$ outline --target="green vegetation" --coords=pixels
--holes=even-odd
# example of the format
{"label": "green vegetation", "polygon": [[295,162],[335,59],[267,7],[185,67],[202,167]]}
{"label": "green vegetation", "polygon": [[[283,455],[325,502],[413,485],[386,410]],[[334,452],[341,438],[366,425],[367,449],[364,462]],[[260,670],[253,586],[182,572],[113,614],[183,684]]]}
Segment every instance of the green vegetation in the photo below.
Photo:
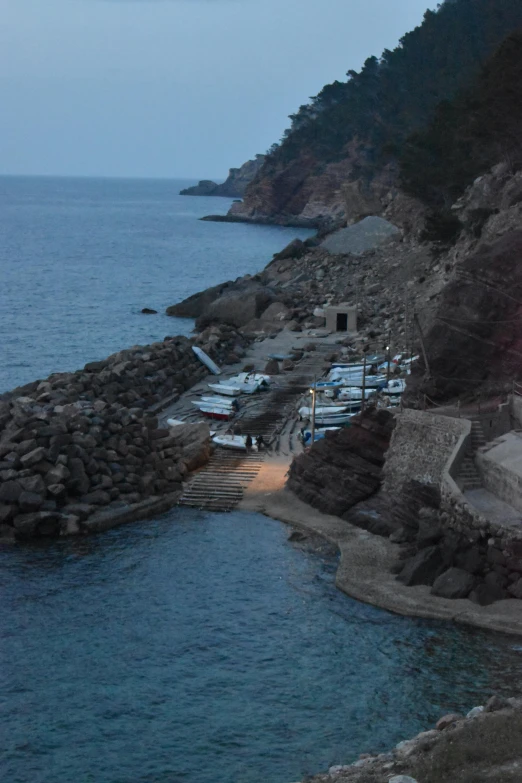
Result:
{"label": "green vegetation", "polygon": [[[427,11],[422,25],[404,36],[394,51],[385,50],[380,58],[370,57],[359,72],[349,70],[347,81],[327,85],[289,118],[293,121],[280,143],[270,149],[263,170],[263,175],[270,175],[305,155],[314,157],[318,166],[347,157],[352,149],[356,149],[360,175],[369,179],[383,164],[400,159],[406,146],[405,175],[411,193],[423,191],[423,197],[446,203],[446,178],[424,187],[420,173],[416,182],[411,169],[422,157],[422,165],[432,173],[439,153],[444,151],[445,134],[450,132],[460,114],[460,105],[453,103],[455,96],[473,83],[486,61],[505,37],[522,26],[522,4],[518,0],[447,0],[435,12]],[[470,173],[461,169],[458,181],[451,183],[452,192],[457,192]],[[433,138],[411,137],[433,121],[430,130]],[[467,148],[463,141],[456,155]]]}
{"label": "green vegetation", "polygon": [[[522,137],[520,131],[522,124],[522,31],[508,36],[481,71],[471,87],[461,93],[452,101],[439,104],[433,119],[427,128],[412,135],[405,143],[401,157],[402,185],[408,192],[420,198],[440,214],[458,198],[475,177],[500,161],[506,161],[513,171],[522,166]],[[488,216],[478,214],[474,216],[477,229]]]}

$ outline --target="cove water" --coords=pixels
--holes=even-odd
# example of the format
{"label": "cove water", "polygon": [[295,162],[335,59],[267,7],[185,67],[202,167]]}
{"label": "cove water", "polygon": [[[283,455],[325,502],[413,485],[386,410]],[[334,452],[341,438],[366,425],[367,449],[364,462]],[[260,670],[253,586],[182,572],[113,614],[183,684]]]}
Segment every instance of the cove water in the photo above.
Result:
{"label": "cove water", "polygon": [[[48,375],[52,372],[76,370],[89,361],[101,359],[118,350],[163,339],[166,335],[189,334],[193,327],[191,320],[170,318],[164,314],[165,308],[204,288],[249,273],[259,272],[291,239],[312,235],[311,231],[289,228],[206,222],[197,219],[208,214],[226,214],[232,199],[178,196],[179,190],[193,182],[169,180],[139,180],[9,177],[0,177],[0,342],[3,350],[0,365],[0,392]],[[145,306],[159,311],[157,316],[147,316],[140,313]]]}
{"label": "cove water", "polygon": [[287,542],[288,530],[281,524],[252,513],[213,514],[177,508],[158,520],[119,528],[99,536],[0,551],[2,606],[0,688],[0,718],[3,729],[2,779],[11,783],[266,783],[289,783],[338,763],[352,762],[362,751],[382,751],[432,725],[441,714],[480,705],[493,692],[513,693],[522,676],[522,657],[509,640],[453,626],[398,617],[347,598],[334,587],[336,557],[327,549],[301,549]]}

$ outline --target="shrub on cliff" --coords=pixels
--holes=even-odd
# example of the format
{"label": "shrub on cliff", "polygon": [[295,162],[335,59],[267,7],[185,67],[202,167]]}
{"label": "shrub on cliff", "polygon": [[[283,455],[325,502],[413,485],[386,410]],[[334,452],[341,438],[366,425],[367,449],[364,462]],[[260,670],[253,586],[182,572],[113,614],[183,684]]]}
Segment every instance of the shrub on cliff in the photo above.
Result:
{"label": "shrub on cliff", "polygon": [[453,100],[440,103],[433,119],[426,129],[417,132],[408,139],[401,156],[402,184],[406,191],[433,206],[436,210],[447,209],[474,179],[501,159],[507,161],[513,171],[522,167],[522,138],[519,131],[522,126],[522,31],[508,36],[484,67],[472,86]]}
{"label": "shrub on cliff", "polygon": [[304,154],[311,154],[319,164],[333,161],[346,156],[349,143],[356,140],[360,146],[359,163],[364,173],[371,175],[394,150],[399,151],[410,134],[430,121],[436,106],[443,101],[450,101],[458,91],[472,82],[486,59],[507,35],[522,26],[522,8],[518,0],[452,0],[441,4],[436,12],[426,11],[423,24],[405,35],[393,51],[385,50],[380,58],[369,56],[360,72],[349,70],[347,82],[336,81],[326,86],[290,117],[291,123],[280,144],[270,149],[260,176],[271,174]]}

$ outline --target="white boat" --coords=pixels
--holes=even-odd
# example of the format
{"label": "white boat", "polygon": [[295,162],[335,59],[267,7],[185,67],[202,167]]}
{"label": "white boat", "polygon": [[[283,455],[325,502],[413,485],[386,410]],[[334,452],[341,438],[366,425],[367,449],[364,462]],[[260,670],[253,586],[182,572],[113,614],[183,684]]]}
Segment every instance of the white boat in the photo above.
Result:
{"label": "white boat", "polygon": [[172,418],[168,418],[167,421],[167,425],[170,427],[174,427],[182,425],[186,423],[185,421],[177,419]]}
{"label": "white boat", "polygon": [[331,426],[340,425],[348,423],[353,417],[358,415],[358,412],[347,412],[333,415],[326,415],[316,416],[315,421],[316,426],[322,426],[326,427]]}
{"label": "white boat", "polygon": [[405,390],[406,386],[406,381],[401,378],[397,379],[390,380],[388,384],[382,389],[383,394],[390,395],[398,395],[402,394]]}
{"label": "white boat", "polygon": [[201,402],[198,407],[202,414],[207,417],[213,419],[227,421],[235,415],[234,409],[229,407],[218,406],[211,404]]}
{"label": "white boat", "polygon": [[270,385],[272,381],[271,376],[266,374],[242,372],[228,379],[228,383],[256,383],[266,385]]}
{"label": "white boat", "polygon": [[[246,436],[227,434],[216,434],[212,437],[212,441],[219,446],[226,449],[246,451]],[[253,439],[252,451],[257,451],[257,447],[255,443],[255,439]]]}
{"label": "white boat", "polygon": [[[332,362],[331,365],[332,370],[337,369],[343,370],[349,372],[363,372],[365,365],[362,363],[354,363],[336,362]],[[369,370],[370,365],[367,365]]]}
{"label": "white boat", "polygon": [[201,401],[209,404],[213,404],[222,405],[226,407],[232,407],[236,409],[240,406],[239,405],[236,399],[228,397],[221,397],[217,395],[211,396],[202,396]]}
{"label": "white boat", "polygon": [[208,387],[219,394],[222,394],[228,396],[238,396],[242,394],[252,394],[259,390],[259,383],[252,383],[220,382],[214,384],[209,382]]}
{"label": "white boat", "polygon": [[205,367],[210,370],[213,374],[217,375],[221,375],[221,370],[209,356],[200,348],[196,346],[192,346],[192,350]]}
{"label": "white boat", "polygon": [[232,397],[239,396],[241,392],[240,385],[230,385],[224,382],[219,382],[217,383],[211,383],[207,384],[210,389],[218,394]]}
{"label": "white boat", "polygon": [[357,387],[362,389],[363,385],[367,389],[382,389],[386,384],[386,375],[367,375],[364,379],[362,375],[357,376],[348,376],[336,378],[332,378],[327,381],[323,381],[316,384],[318,392],[324,389],[334,389],[342,387]]}
{"label": "white boat", "polygon": [[[362,387],[341,387],[338,392],[336,400],[341,401],[351,401],[362,401]],[[364,397],[367,399],[376,391],[371,388],[369,389],[365,389]]]}
{"label": "white boat", "polygon": [[[344,413],[347,409],[347,405],[339,406],[332,405],[330,406],[316,406],[315,413],[315,417],[326,415],[331,415],[335,414]],[[310,419],[312,416],[313,408],[304,406],[300,408],[298,412],[301,419]]]}
{"label": "white boat", "polygon": [[227,412],[233,415],[235,412],[235,408],[230,405],[224,405],[221,403],[202,401],[204,400],[193,400],[192,403],[196,407],[203,412],[208,410],[223,411]]}

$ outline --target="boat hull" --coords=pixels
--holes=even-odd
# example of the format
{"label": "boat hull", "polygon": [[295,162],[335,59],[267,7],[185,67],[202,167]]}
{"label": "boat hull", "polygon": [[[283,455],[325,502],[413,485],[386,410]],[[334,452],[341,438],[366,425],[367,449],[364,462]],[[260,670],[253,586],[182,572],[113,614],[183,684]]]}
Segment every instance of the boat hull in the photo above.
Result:
{"label": "boat hull", "polygon": [[196,346],[192,346],[192,350],[205,367],[211,371],[214,375],[220,375],[221,371],[219,367],[213,361],[202,349]]}
{"label": "boat hull", "polygon": [[200,408],[202,415],[208,418],[215,420],[227,421],[234,416],[234,411],[226,409],[210,409]]}

